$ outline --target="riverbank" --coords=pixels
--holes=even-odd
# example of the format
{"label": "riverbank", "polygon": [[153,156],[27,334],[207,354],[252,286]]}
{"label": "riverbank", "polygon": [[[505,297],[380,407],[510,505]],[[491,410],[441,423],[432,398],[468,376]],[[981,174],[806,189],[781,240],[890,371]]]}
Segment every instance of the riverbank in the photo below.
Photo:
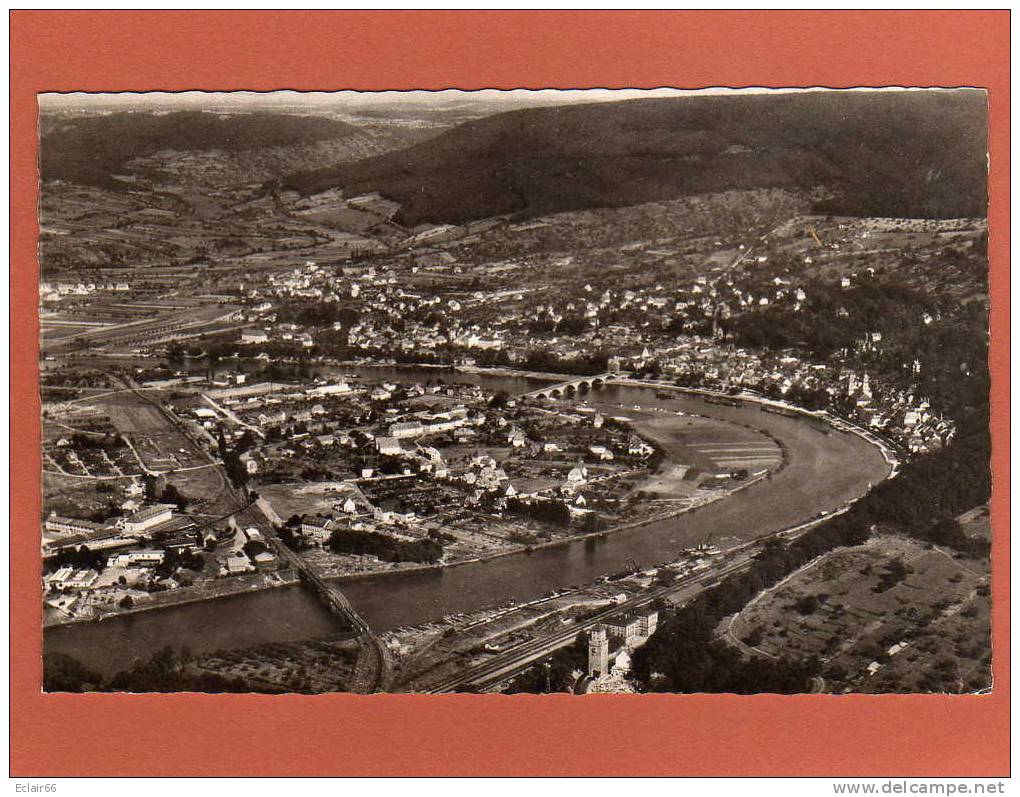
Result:
{"label": "riverbank", "polygon": [[[808,418],[818,419],[839,430],[852,432],[879,448],[889,465],[896,471],[901,464],[895,444],[881,435],[840,416],[834,415],[826,410],[808,410],[791,403],[746,392],[735,394],[703,387],[686,387],[667,382],[631,378],[623,375],[608,378],[604,384],[625,387],[644,388],[674,392],[680,394],[729,400],[772,407],[793,412]],[[570,381],[578,379],[580,375],[541,373],[503,367],[455,366],[455,371],[467,374],[552,381]]]}
{"label": "riverbank", "polygon": [[[336,573],[323,576],[335,583],[358,581],[376,577],[405,575],[409,573],[448,570],[467,565],[478,564],[520,554],[529,554],[548,549],[553,549],[592,539],[602,539],[621,532],[661,523],[678,518],[730,497],[782,471],[788,465],[788,455],[781,442],[767,431],[748,424],[740,424],[775,443],[780,456],[779,465],[765,469],[751,477],[729,487],[700,488],[697,494],[689,498],[690,505],[650,515],[634,521],[622,522],[593,531],[574,533],[547,541],[516,544],[504,549],[431,564],[404,564],[394,567],[350,573]],[[646,427],[651,423],[661,423],[660,415],[680,428],[685,419],[695,418],[715,420],[706,415],[689,412],[680,413],[662,408],[639,408],[640,417],[629,419],[628,424],[636,433],[649,432]],[[667,469],[675,455],[673,451],[662,465]],[[658,430],[657,443],[664,444],[662,430]],[[677,430],[670,426],[665,434],[675,434]],[[680,501],[687,496],[660,500]],[[645,505],[646,510],[650,508],[651,498]]]}
{"label": "riverbank", "polygon": [[[64,627],[72,625],[98,623],[121,617],[176,608],[190,604],[211,602],[237,596],[297,585],[300,581],[295,574],[277,571],[271,580],[266,580],[267,576],[259,574],[260,582],[226,580],[214,582],[220,588],[213,594],[199,592],[206,587],[195,586],[157,593],[160,597],[160,601],[136,606],[129,609],[120,609],[102,613],[96,616],[58,617],[44,618],[43,629]],[[245,579],[243,575],[235,579]]]}
{"label": "riverbank", "polygon": [[[529,544],[518,544],[506,549],[454,561],[428,564],[410,564],[396,568],[325,576],[330,583],[346,584],[390,577],[435,573],[491,562],[509,557],[562,548],[592,540],[603,540],[627,531],[632,531],[678,519],[732,497],[777,474],[788,465],[788,454],[779,439],[766,430],[744,424],[775,441],[783,451],[782,464],[774,470],[762,473],[692,506],[661,513],[635,521],[617,524],[604,529],[565,536],[557,539]],[[608,384],[644,390],[672,391],[680,395],[719,398],[750,404],[775,406],[827,424],[839,431],[854,433],[880,449],[894,471],[899,464],[891,448],[882,445],[880,439],[842,419],[806,410],[787,403],[745,394],[732,395],[704,388],[689,388],[643,380],[613,379]],[[94,623],[118,617],[175,608],[180,606],[273,589],[298,583],[297,576],[291,575],[280,581],[260,584],[241,584],[210,595],[192,593],[179,595],[183,590],[161,594],[175,597],[161,602],[103,614],[99,617],[62,618],[44,623],[46,628],[86,623]],[[489,373],[517,378],[543,379],[550,381],[573,377],[556,374],[540,374],[509,369],[490,369],[458,367],[458,371],[479,374]],[[669,413],[666,409],[642,407],[639,411]],[[700,413],[685,413],[695,417],[711,417]]]}
{"label": "riverbank", "polygon": [[357,581],[384,576],[395,576],[424,571],[443,571],[468,565],[479,564],[510,556],[525,555],[539,551],[567,546],[588,540],[605,538],[617,533],[671,520],[709,505],[749,487],[765,476],[762,476],[741,485],[713,499],[698,505],[656,515],[641,520],[596,531],[587,532],[558,539],[526,545],[521,544],[509,549],[451,562],[407,567],[399,569],[357,573],[348,575],[328,577],[330,581],[336,582]]}
{"label": "riverbank", "polygon": [[[729,407],[676,391],[676,398],[658,399],[644,386],[606,385],[598,394],[602,403],[637,405],[692,413],[762,428],[789,447],[790,463],[781,472],[686,514],[684,520],[644,521],[642,526],[568,541],[527,553],[523,548],[489,561],[424,571],[398,571],[401,579],[361,577],[344,581],[343,592],[376,633],[511,601],[520,604],[633,567],[675,560],[678,551],[708,540],[741,543],[819,522],[857,499],[889,474],[891,468],[875,446],[854,434],[819,434],[831,425],[776,413],[761,413],[758,406],[743,401]],[[164,612],[147,611],[140,615],[46,630],[46,651],[70,653],[101,672],[116,672],[138,656],[148,656],[174,638],[197,653],[328,636],[337,632],[336,619],[305,589],[256,591],[226,600],[195,603]],[[478,374],[480,384],[520,393],[529,387],[497,376],[492,382]],[[413,372],[406,379],[423,379]]]}

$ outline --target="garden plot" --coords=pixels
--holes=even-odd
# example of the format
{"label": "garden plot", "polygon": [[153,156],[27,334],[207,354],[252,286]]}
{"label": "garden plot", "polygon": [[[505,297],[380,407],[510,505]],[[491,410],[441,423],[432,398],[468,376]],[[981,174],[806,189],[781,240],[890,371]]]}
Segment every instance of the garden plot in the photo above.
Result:
{"label": "garden plot", "polygon": [[965,558],[941,548],[928,548],[916,540],[880,535],[861,547],[837,550],[817,560],[762,596],[720,627],[725,636],[754,655],[821,659],[828,692],[852,687],[854,691],[975,691],[988,683],[988,561]]}

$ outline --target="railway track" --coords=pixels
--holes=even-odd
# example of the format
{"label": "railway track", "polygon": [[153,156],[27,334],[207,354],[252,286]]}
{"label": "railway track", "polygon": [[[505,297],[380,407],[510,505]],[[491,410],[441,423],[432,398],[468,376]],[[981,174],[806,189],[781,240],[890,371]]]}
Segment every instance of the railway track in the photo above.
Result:
{"label": "railway track", "polygon": [[703,572],[680,579],[668,585],[647,591],[640,595],[606,609],[587,619],[556,633],[528,641],[503,654],[448,678],[425,691],[430,694],[452,693],[463,686],[483,687],[503,680],[519,672],[558,649],[571,644],[580,632],[589,630],[599,623],[616,615],[636,609],[683,587],[701,584],[705,590],[712,586],[720,579],[749,568],[753,560],[749,557],[738,563],[730,563],[710,572]]}
{"label": "railway track", "polygon": [[[452,693],[463,687],[483,688],[505,680],[559,649],[572,643],[578,634],[615,615],[638,608],[670,593],[700,585],[701,589],[694,591],[691,597],[715,586],[726,577],[749,569],[754,561],[751,551],[772,539],[780,539],[787,543],[799,538],[818,525],[849,510],[853,502],[835,512],[794,526],[763,539],[752,540],[727,550],[727,559],[721,562],[719,567],[680,578],[668,585],[647,591],[629,600],[611,607],[562,631],[526,642],[500,655],[448,678],[424,691],[429,694]],[[733,557],[742,557],[734,562]]]}

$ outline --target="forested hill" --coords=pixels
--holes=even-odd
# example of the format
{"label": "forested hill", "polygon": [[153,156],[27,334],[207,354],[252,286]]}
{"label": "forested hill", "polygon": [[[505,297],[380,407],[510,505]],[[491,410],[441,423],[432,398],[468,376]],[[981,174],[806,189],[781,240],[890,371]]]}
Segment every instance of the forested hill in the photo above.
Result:
{"label": "forested hill", "polygon": [[527,217],[561,211],[633,204],[732,189],[770,187],[801,188],[825,186],[831,195],[818,211],[856,215],[950,218],[986,215],[986,97],[980,90],[893,92],[817,92],[763,96],[705,96],[535,108],[503,113],[462,124],[426,143],[358,162],[291,176],[285,185],[307,194],[339,186],[352,193],[378,191],[404,205],[399,219],[405,223],[454,222],[505,214]]}
{"label": "forested hill", "polygon": [[47,118],[42,126],[40,170],[43,179],[58,179],[103,187],[118,187],[113,175],[128,161],[162,150],[191,151],[217,148],[234,151],[256,149],[346,138],[357,133],[357,128],[349,124],[320,117],[292,115],[264,112],[242,113],[229,115],[199,111],[180,111],[169,113],[129,112],[55,120]]}

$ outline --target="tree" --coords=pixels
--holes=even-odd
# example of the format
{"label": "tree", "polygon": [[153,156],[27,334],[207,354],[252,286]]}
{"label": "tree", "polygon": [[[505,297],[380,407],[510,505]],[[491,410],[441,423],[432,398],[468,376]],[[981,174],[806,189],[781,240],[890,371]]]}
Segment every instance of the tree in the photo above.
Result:
{"label": "tree", "polygon": [[71,656],[63,653],[43,653],[43,689],[47,692],[71,692],[78,693],[97,690],[102,684],[102,677]]}
{"label": "tree", "polygon": [[333,531],[328,542],[329,548],[337,553],[348,553],[362,555],[373,555],[383,561],[392,562],[402,562],[407,561],[433,563],[439,560],[443,552],[443,546],[433,539],[425,539],[408,542],[373,532],[366,532],[343,529]]}
{"label": "tree", "polygon": [[505,407],[508,399],[509,399],[509,392],[502,390],[498,390],[492,397],[489,402],[489,407],[496,409]]}
{"label": "tree", "polygon": [[794,606],[798,613],[805,616],[813,614],[817,609],[819,605],[819,598],[813,594],[804,596],[797,600]]}

